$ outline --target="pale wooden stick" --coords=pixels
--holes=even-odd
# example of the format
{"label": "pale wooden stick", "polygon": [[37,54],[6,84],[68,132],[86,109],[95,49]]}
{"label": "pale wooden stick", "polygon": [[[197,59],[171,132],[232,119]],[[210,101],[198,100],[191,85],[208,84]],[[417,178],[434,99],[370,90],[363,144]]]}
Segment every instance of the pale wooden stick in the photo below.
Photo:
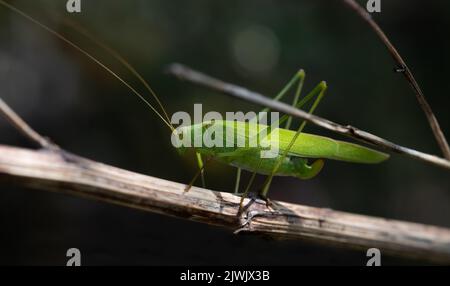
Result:
{"label": "pale wooden stick", "polygon": [[374,247],[380,249],[382,253],[389,253],[407,257],[412,257],[440,263],[450,263],[450,229],[366,216],[282,202],[273,202],[274,208],[268,208],[264,201],[245,199],[243,212],[238,216],[240,197],[230,194],[194,187],[188,193],[183,192],[187,185],[135,173],[76,156],[62,150],[54,151],[42,149],[38,151],[8,146],[0,145],[0,179],[14,182],[20,185],[40,189],[72,194],[129,207],[225,227],[240,233],[256,233],[268,235],[278,238],[302,239],[345,247],[366,249]]}
{"label": "pale wooden stick", "polygon": [[2,98],[0,98],[0,114],[4,116],[6,120],[8,120],[12,126],[13,126],[29,140],[42,148],[56,149],[59,148],[48,139],[42,136],[34,130],[12,109],[4,102]]}

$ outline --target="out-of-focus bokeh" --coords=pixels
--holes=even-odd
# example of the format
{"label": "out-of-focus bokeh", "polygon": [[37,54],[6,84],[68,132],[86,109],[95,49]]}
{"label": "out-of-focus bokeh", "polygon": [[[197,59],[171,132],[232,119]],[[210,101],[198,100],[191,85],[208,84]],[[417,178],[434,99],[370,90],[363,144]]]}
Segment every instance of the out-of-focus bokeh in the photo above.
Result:
{"label": "out-of-focus bokeh", "polygon": [[[327,81],[329,90],[317,111],[318,115],[343,124],[351,124],[397,143],[431,153],[440,154],[427,122],[408,84],[400,74],[393,72],[394,64],[385,48],[364,22],[338,0],[266,1],[182,1],[144,0],[112,1],[106,0],[82,1],[82,13],[67,14],[65,0],[13,1],[14,5],[70,38],[143,91],[137,80],[109,55],[72,29],[70,23],[75,23],[123,55],[146,78],[165,104],[169,113],[182,110],[193,113],[193,103],[202,103],[205,111],[259,111],[259,107],[169,77],[162,72],[171,62],[180,62],[214,76],[269,95],[275,95],[300,67],[307,71],[306,90],[310,90],[321,80]],[[237,236],[218,228],[64,195],[20,188],[2,183],[0,187],[0,264],[65,264],[67,248],[74,247],[81,249],[84,264],[136,264],[165,265],[193,264],[260,265],[347,264],[366,265],[365,251],[347,251],[295,241],[273,241],[258,237]],[[35,25],[0,6],[0,96],[35,128],[69,151],[96,160],[138,172],[180,182],[189,182],[196,170],[193,154],[181,157],[171,145],[169,131],[149,109],[118,81],[84,56]],[[450,227],[450,183],[448,171],[394,154],[391,159],[383,164],[370,166],[328,161],[322,173],[312,180],[302,181],[291,178],[275,178],[270,194],[272,199],[421,223]],[[450,136],[449,114],[450,18],[450,2],[442,0],[424,1],[382,0],[382,12],[373,15],[409,64],[436,114],[445,133]],[[235,169],[212,162],[206,171],[208,188],[229,192],[233,188]],[[4,121],[0,120],[0,143],[29,147],[28,142]],[[341,138],[309,124],[306,131]],[[418,263],[386,257],[384,263]]]}

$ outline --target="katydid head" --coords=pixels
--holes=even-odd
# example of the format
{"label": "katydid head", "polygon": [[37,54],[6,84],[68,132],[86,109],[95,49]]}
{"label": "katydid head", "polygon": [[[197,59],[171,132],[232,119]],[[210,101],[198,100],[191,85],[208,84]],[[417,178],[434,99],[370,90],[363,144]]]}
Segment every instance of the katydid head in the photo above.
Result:
{"label": "katydid head", "polygon": [[208,136],[205,136],[210,128],[215,125],[215,121],[205,121],[198,123],[179,127],[173,130],[171,138],[172,144],[178,150],[180,154],[184,154],[189,148],[194,149],[198,152],[204,153],[208,153],[209,147],[213,147],[208,140]]}
{"label": "katydid head", "polygon": [[178,149],[184,148],[203,147],[201,146],[203,135],[208,128],[214,124],[209,121],[203,122],[191,125],[181,126],[177,128],[172,131],[172,143],[174,147]]}

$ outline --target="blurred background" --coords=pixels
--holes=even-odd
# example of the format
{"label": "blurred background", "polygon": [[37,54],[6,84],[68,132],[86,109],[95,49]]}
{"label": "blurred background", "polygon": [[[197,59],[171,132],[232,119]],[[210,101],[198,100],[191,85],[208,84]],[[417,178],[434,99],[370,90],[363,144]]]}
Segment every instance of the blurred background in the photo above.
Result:
{"label": "blurred background", "polygon": [[[410,87],[401,74],[393,72],[394,64],[385,48],[364,22],[338,0],[266,1],[184,1],[142,0],[112,1],[108,0],[82,1],[82,13],[66,13],[66,0],[12,1],[14,5],[70,38],[142,90],[141,85],[118,63],[90,41],[73,30],[68,23],[75,23],[123,55],[145,77],[164,103],[169,113],[184,111],[193,113],[193,103],[202,103],[204,111],[258,111],[260,107],[179,81],[164,74],[164,67],[173,62],[180,62],[211,75],[268,95],[275,95],[300,67],[307,71],[305,90],[310,90],[321,80],[326,80],[330,89],[317,111],[318,115],[340,123],[353,125],[403,145],[434,154],[440,154],[431,131]],[[84,265],[137,265],[255,265],[366,265],[365,251],[349,251],[297,241],[275,241],[253,236],[236,236],[223,229],[69,196],[0,184],[0,264],[65,265],[67,248],[80,248]],[[105,163],[149,175],[185,183],[189,182],[197,169],[192,153],[181,158],[171,145],[169,132],[162,122],[119,82],[84,56],[35,25],[0,6],[0,96],[37,130],[71,152]],[[306,182],[291,178],[275,178],[270,193],[272,199],[368,215],[450,227],[450,178],[448,173],[436,167],[394,154],[391,159],[383,164],[370,166],[328,161],[320,176]],[[449,98],[446,94],[450,87],[448,68],[450,64],[450,2],[443,0],[424,1],[382,0],[382,12],[373,15],[410,66],[436,114],[445,133],[450,136]],[[207,187],[228,192],[233,189],[235,169],[211,162],[206,172]],[[0,120],[0,143],[28,147],[28,142],[4,121]],[[424,263],[383,256],[382,264],[420,264]],[[343,139],[309,124],[306,131]]]}

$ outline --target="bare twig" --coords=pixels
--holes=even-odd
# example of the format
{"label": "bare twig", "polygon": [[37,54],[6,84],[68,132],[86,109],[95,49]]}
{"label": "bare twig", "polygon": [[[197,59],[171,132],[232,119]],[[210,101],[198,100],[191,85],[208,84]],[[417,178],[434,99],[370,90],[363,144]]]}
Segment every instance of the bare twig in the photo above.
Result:
{"label": "bare twig", "polygon": [[412,257],[442,263],[450,263],[450,229],[372,217],[282,202],[273,202],[274,207],[270,210],[263,201],[246,199],[244,202],[245,208],[241,215],[237,216],[240,201],[240,197],[230,194],[194,187],[188,193],[184,192],[187,185],[135,173],[89,160],[63,151],[57,152],[40,151],[0,145],[0,179],[16,183],[23,186],[66,193],[153,212],[225,227],[238,232],[266,234],[277,238],[306,239],[314,243],[321,242],[342,247],[367,249],[373,247],[379,248],[382,252],[408,257]]}
{"label": "bare twig", "polygon": [[194,70],[179,64],[173,64],[168,67],[167,72],[182,80],[188,81],[223,93],[229,95],[285,113],[308,121],[316,125],[331,131],[348,136],[363,142],[378,146],[396,153],[403,154],[415,159],[422,161],[450,170],[450,161],[436,156],[398,145],[380,137],[352,126],[348,125],[345,126],[306,112],[279,101],[275,101],[258,93],[249,90],[217,79]]}
{"label": "bare twig", "polygon": [[411,71],[397,50],[390,41],[386,35],[376,22],[372,18],[370,14],[354,0],[342,0],[345,4],[358,14],[365,22],[367,22],[387,48],[393,59],[399,66],[399,71],[401,71],[414,91],[419,104],[426,116],[435,138],[445,158],[450,159],[450,148],[441,128],[437,120],[419,85],[415,79]]}
{"label": "bare twig", "polygon": [[39,134],[34,130],[19,116],[4,102],[2,98],[0,98],[0,113],[21,133],[28,139],[33,143],[43,148],[51,149],[55,149],[58,147],[50,141],[44,137]]}

